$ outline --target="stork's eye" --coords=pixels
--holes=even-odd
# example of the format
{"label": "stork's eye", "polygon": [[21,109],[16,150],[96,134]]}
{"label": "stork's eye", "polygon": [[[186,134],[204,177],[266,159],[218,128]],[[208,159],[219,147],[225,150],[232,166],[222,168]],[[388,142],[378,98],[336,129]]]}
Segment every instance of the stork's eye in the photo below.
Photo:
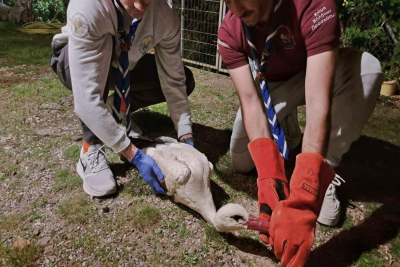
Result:
{"label": "stork's eye", "polygon": [[245,219],[241,216],[239,215],[235,215],[230,218],[234,219],[236,221],[244,220]]}

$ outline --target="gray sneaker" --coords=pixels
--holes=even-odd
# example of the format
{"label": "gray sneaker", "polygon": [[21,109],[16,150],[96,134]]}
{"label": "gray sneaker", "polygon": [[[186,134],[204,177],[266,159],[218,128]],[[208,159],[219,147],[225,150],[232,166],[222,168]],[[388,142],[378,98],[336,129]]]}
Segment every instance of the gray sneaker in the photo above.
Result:
{"label": "gray sneaker", "polygon": [[334,179],[327,189],[322,206],[319,216],[317,220],[319,223],[328,226],[334,226],[338,223],[340,215],[340,202],[337,197],[336,190],[336,186],[340,186],[342,182],[345,183],[345,182],[340,176],[336,174]]}
{"label": "gray sneaker", "polygon": [[115,193],[117,190],[117,185],[114,176],[109,167],[105,152],[103,150],[103,146],[96,144],[90,146],[87,153],[83,155],[83,147],[80,153],[80,158],[77,164],[77,171],[80,176],[83,180],[83,188],[86,193],[91,196],[99,197],[109,195]]}

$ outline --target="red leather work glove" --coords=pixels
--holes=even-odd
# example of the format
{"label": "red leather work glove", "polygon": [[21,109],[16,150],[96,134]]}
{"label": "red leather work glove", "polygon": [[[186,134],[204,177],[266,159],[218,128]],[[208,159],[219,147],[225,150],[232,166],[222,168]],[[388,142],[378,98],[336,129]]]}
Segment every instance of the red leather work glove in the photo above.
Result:
{"label": "red leather work glove", "polygon": [[[284,162],[277,145],[274,141],[268,138],[259,138],[249,143],[248,148],[256,167],[258,174],[257,184],[258,188],[258,202],[260,218],[265,220],[270,221],[271,215],[276,206],[279,201],[287,199],[289,195],[287,180],[285,175]],[[262,242],[269,243],[269,236],[265,234],[260,234],[260,238]]]}
{"label": "red leather work glove", "polygon": [[335,173],[323,157],[317,154],[307,153],[297,155],[296,164],[290,184],[290,197],[285,201],[278,203],[272,215],[270,231],[270,244],[274,249],[276,257],[281,260],[282,267],[299,267],[304,266],[309,257],[314,240],[316,223],[323,201],[325,193],[329,185],[335,177]]}

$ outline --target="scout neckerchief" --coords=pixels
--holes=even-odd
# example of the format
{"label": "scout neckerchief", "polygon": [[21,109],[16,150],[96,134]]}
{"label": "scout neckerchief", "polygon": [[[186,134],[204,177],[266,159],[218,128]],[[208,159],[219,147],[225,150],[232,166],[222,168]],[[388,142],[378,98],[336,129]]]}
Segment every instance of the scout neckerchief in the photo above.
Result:
{"label": "scout neckerchief", "polygon": [[[277,144],[280,152],[283,158],[287,160],[289,152],[285,138],[283,130],[279,124],[273,104],[271,100],[266,78],[264,76],[271,53],[272,49],[272,38],[276,35],[277,31],[277,27],[272,27],[270,33],[267,38],[263,52],[261,60],[259,60],[255,45],[249,29],[244,23],[242,23],[251,52],[254,66],[253,70],[253,74],[254,80],[257,76],[260,80],[260,86],[266,112],[272,133],[274,140]],[[279,0],[277,4],[274,9],[275,14],[283,0]]]}
{"label": "scout neckerchief", "polygon": [[118,37],[120,41],[120,46],[121,52],[120,56],[115,88],[114,101],[112,108],[114,119],[119,123],[123,122],[119,115],[122,111],[126,119],[126,131],[128,135],[131,129],[130,106],[130,77],[129,60],[128,53],[130,49],[135,37],[135,33],[139,24],[141,20],[134,19],[130,27],[128,35],[124,29],[123,8],[119,0],[112,0],[117,14],[118,22]]}

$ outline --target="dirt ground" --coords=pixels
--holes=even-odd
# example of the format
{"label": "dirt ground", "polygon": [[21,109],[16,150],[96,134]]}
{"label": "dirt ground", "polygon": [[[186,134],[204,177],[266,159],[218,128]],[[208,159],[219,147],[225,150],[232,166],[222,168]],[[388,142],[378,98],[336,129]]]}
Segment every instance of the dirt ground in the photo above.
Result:
{"label": "dirt ground", "polygon": [[[260,243],[257,234],[244,230],[233,234],[220,234],[206,224],[198,214],[166,197],[154,197],[135,169],[128,169],[115,154],[108,152],[119,186],[119,194],[106,198],[90,198],[82,191],[82,182],[75,172],[81,141],[80,125],[73,111],[72,94],[59,83],[48,67],[43,64],[17,65],[0,67],[0,266],[253,266],[279,266],[269,247]],[[308,266],[400,266],[400,202],[400,141],[398,136],[400,128],[400,101],[394,98],[380,98],[375,111],[359,140],[353,144],[337,171],[346,181],[338,190],[342,206],[342,216],[338,227],[317,227],[315,244]],[[215,166],[211,184],[217,208],[226,203],[240,203],[252,214],[257,214],[257,201],[256,174],[240,175],[231,170],[229,154],[229,140],[239,102],[229,77],[196,69],[192,69],[196,78],[196,89],[190,98],[197,146]],[[176,137],[164,103],[137,111],[134,119],[150,138],[165,135]],[[300,123],[304,125],[305,107],[300,107],[299,112]],[[290,171],[295,153],[293,152],[288,167]],[[1,66],[9,59],[0,59]]]}

